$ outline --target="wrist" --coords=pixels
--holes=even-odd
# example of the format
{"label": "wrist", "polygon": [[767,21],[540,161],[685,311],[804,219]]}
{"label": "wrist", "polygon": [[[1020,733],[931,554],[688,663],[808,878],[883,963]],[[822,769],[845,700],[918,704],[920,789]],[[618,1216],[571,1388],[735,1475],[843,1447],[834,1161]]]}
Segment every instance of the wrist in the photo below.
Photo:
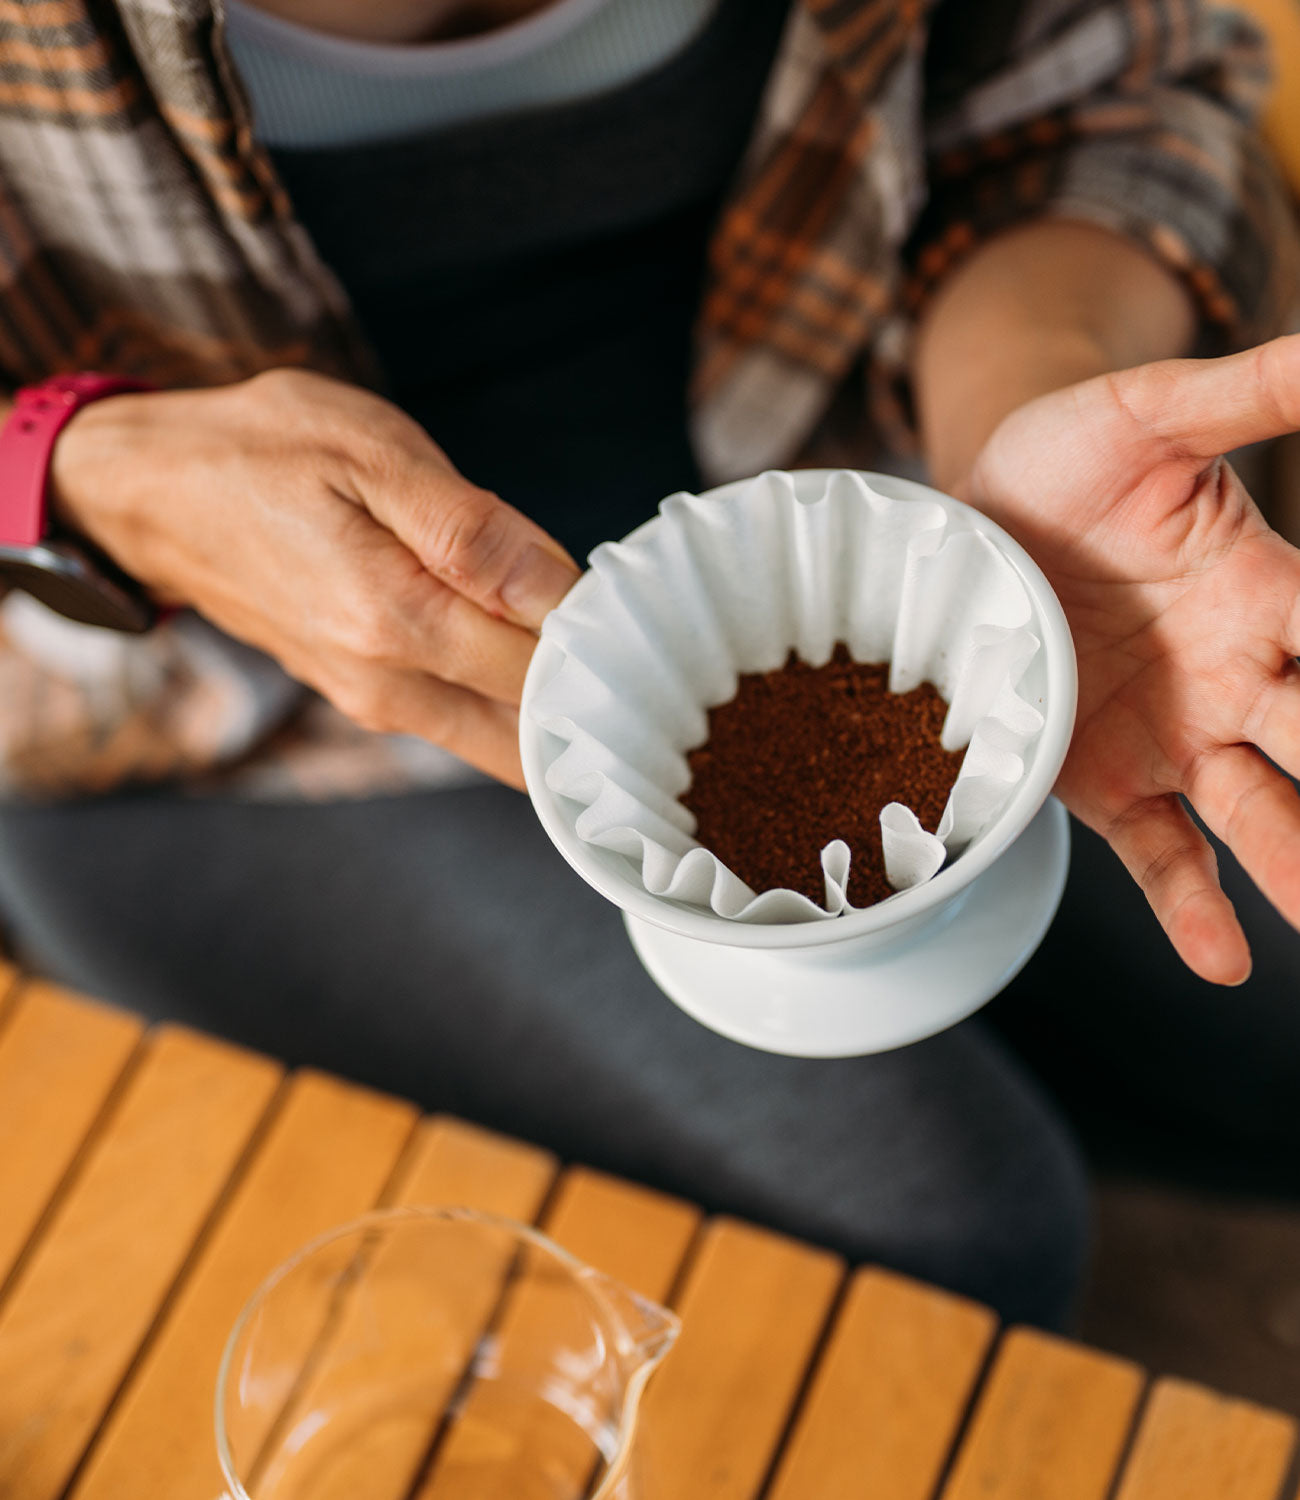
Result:
{"label": "wrist", "polygon": [[150,393],[123,393],[95,401],[75,413],[59,434],[52,449],[48,477],[47,500],[49,514],[57,526],[88,538],[111,553],[113,549],[111,538],[130,503],[129,490],[119,482],[122,456],[132,445],[125,437],[124,413],[133,415],[136,403],[150,401]]}
{"label": "wrist", "polygon": [[94,546],[90,530],[79,536],[60,525],[51,505],[54,452],[66,429],[80,411],[98,401],[144,388],[140,381],[120,376],[84,372],[56,375],[17,392],[0,435],[0,582],[31,595],[49,608],[80,623],[131,632],[147,630],[157,616],[142,587],[116,563],[108,549]]}

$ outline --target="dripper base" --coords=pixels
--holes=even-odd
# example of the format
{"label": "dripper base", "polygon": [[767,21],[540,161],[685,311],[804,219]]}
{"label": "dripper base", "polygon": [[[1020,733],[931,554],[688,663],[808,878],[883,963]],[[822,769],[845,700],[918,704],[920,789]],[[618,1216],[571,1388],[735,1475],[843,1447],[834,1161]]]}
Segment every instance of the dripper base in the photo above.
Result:
{"label": "dripper base", "polygon": [[960,904],[888,945],[872,945],[857,953],[846,943],[841,962],[829,967],[824,958],[838,946],[816,950],[741,948],[685,937],[625,912],[624,920],[637,955],[660,988],[694,1019],[725,1036],[761,1050],[804,1057],[854,1056],[891,1050],[930,1036],[969,1016],[1004,988],[1038,948],[1060,903],[1069,862],[1069,818],[1060,802],[1050,797],[1022,834],[967,890]]}

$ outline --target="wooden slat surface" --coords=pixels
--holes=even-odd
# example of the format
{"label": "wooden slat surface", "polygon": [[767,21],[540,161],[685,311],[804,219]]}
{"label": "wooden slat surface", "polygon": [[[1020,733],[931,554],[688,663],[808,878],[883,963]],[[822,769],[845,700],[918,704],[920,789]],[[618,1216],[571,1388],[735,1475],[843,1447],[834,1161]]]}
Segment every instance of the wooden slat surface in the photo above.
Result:
{"label": "wooden slat surface", "polygon": [[715,1219],[703,1233],[676,1303],[683,1322],[682,1336],[648,1391],[644,1402],[641,1466],[648,1500],[746,1500],[756,1496],[773,1461],[845,1269],[838,1257],[740,1222]]}
{"label": "wooden slat surface", "polygon": [[668,1296],[677,1273],[697,1231],[701,1217],[699,1209],[683,1201],[586,1168],[572,1167],[565,1173],[555,1200],[542,1223],[547,1234],[579,1259],[644,1296],[661,1302]]}
{"label": "wooden slat surface", "polygon": [[1141,1370],[1127,1362],[1033,1330],[1015,1329],[1003,1338],[943,1494],[943,1500],[1106,1500],[1144,1384]]}
{"label": "wooden slat surface", "polygon": [[871,1267],[855,1275],[798,1422],[786,1447],[769,1500],[815,1500],[819,1497],[888,1496],[890,1500],[930,1500],[996,1331],[996,1318],[986,1307]]}
{"label": "wooden slat surface", "polygon": [[[138,1042],[143,1028],[137,1019],[122,1012],[74,997],[47,984],[28,982],[22,989],[0,1032],[0,1285],[4,1284]],[[0,968],[0,989],[7,989],[12,970]]]}
{"label": "wooden slat surface", "polygon": [[1277,1500],[1296,1442],[1296,1423],[1283,1415],[1240,1400],[1229,1399],[1192,1383],[1166,1378],[1154,1384],[1115,1500]]}
{"label": "wooden slat surface", "polygon": [[430,1117],[421,1123],[412,1149],[407,1155],[387,1201],[395,1203],[467,1207],[532,1223],[541,1209],[559,1166],[549,1152],[448,1117]]}
{"label": "wooden slat surface", "polygon": [[[876,1268],[857,1273],[826,1328],[844,1270],[834,1256],[734,1221],[701,1222],[694,1207],[579,1167],[559,1176],[549,1154],[449,1119],[417,1121],[411,1106],[312,1073],[296,1076],[276,1098],[278,1065],[171,1028],[145,1041],[136,1018],[16,976],[0,958],[0,1500],[216,1500],[222,1491],[210,1415],[219,1353],[238,1311],[262,1276],[307,1239],[379,1202],[466,1204],[541,1225],[579,1258],[653,1300],[675,1299],[685,1330],[646,1396],[639,1428],[638,1500],[854,1500],[929,1500],[972,1399],[994,1330],[990,1312]],[[1277,1500],[1296,1447],[1291,1418],[1175,1380],[1157,1381],[1139,1414],[1143,1374],[1127,1362],[1029,1330],[1004,1337],[968,1417],[939,1500]],[[473,1426],[440,1428],[441,1397],[400,1447],[386,1434],[309,1500],[407,1500],[414,1469],[423,1469],[418,1500],[465,1500]],[[504,1365],[545,1343],[558,1305],[543,1285],[505,1257],[462,1302],[464,1359],[487,1328]],[[300,1376],[283,1419],[330,1396],[330,1358],[358,1311],[339,1296],[295,1333]],[[576,1500],[590,1471],[590,1448],[551,1430],[566,1491]],[[456,1410],[472,1413],[491,1393],[471,1385]],[[526,1462],[512,1500],[530,1500]]]}
{"label": "wooden slat surface", "polygon": [[182,1030],[155,1032],[76,1179],[19,1275],[0,1313],[0,1492],[9,1500],[57,1500],[279,1082],[281,1070],[269,1061]]}
{"label": "wooden slat surface", "polygon": [[[281,1417],[275,1452],[264,1454],[256,1467],[265,1494],[310,1494],[312,1500],[405,1500],[445,1408],[499,1297],[511,1256],[489,1257],[470,1274],[466,1265],[442,1265],[443,1247],[399,1239],[368,1259],[369,1290],[342,1305],[322,1346],[313,1351],[314,1367]],[[539,1211],[557,1170],[551,1154],[452,1120],[425,1121],[388,1198],[392,1203],[464,1206],[530,1223]],[[418,1402],[409,1399],[401,1411],[356,1432],[347,1451],[321,1467],[310,1444],[298,1444],[295,1436],[311,1426],[314,1412],[328,1411],[341,1401],[359,1372],[375,1383],[409,1377],[411,1351],[395,1339],[386,1364],[385,1350],[372,1348],[366,1335],[409,1312],[404,1303],[412,1278],[435,1287],[442,1281],[456,1289],[456,1306],[446,1308],[447,1322],[438,1346],[449,1366],[427,1370]],[[455,1256],[459,1247],[453,1243],[445,1252]]]}
{"label": "wooden slat surface", "polygon": [[81,1500],[140,1500],[141,1495],[176,1500],[212,1500],[223,1491],[213,1437],[212,1404],[221,1347],[244,1302],[267,1273],[305,1241],[375,1204],[411,1133],[416,1114],[410,1105],[311,1072],[293,1078],[266,1136],[186,1278],[154,1340],[123,1392],[71,1493]]}

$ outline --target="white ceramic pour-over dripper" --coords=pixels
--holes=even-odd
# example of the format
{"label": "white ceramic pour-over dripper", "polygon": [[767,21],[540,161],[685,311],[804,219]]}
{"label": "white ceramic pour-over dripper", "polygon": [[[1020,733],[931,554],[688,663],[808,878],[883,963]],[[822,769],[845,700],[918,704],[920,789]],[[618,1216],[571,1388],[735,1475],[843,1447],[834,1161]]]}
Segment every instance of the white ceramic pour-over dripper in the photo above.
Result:
{"label": "white ceramic pour-over dripper", "polygon": [[[540,820],[561,853],[583,878],[622,909],[632,942],[646,969],[670,998],[700,1022],[729,1037],[766,1050],[800,1056],[845,1056],[888,1050],[938,1032],[969,1015],[1007,984],[1039,945],[1059,904],[1068,865],[1068,819],[1050,794],[1072,735],[1077,695],[1075,656],[1064,613],[1043,573],[1019,544],[981,513],[914,481],[866,473],[867,483],[890,499],[937,502],[948,513],[950,525],[983,533],[1018,574],[1032,605],[1030,628],[1041,643],[1017,690],[1044,715],[1044,728],[1025,754],[1025,772],[1001,811],[952,863],[927,882],[872,907],[825,921],[762,924],[731,921],[709,911],[648,893],[631,859],[580,839],[574,829],[581,805],[549,789],[545,773],[566,745],[533,721],[529,706],[558,670],[563,652],[543,637],[525,682],[521,717],[521,751],[527,786]],[[827,471],[803,471],[793,476],[799,493],[813,493],[828,480]],[[743,481],[710,492],[720,498],[736,491]]]}

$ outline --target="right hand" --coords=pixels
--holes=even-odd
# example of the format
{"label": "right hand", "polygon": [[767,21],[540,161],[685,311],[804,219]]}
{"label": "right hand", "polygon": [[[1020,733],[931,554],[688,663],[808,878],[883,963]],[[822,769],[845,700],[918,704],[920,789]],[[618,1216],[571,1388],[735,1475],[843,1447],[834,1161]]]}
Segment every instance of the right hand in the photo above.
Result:
{"label": "right hand", "polygon": [[369,392],[313,373],[284,369],[215,389],[119,395],[94,402],[76,415],[55,444],[51,489],[56,513],[164,601],[190,606],[229,634],[262,650],[366,729],[421,735],[503,781],[523,786],[517,740],[519,695],[541,621],[577,578],[579,570],[557,542],[519,512],[462,477],[423,430],[390,403]]}
{"label": "right hand", "polygon": [[1197,974],[1213,983],[1240,984],[1251,972],[1248,943],[1218,877],[1216,856],[1183,803],[1189,804],[1286,920],[1300,929],[1300,798],[1292,781],[1300,772],[1300,552],[1270,528],[1223,454],[1300,428],[1300,335],[1222,359],[1156,362],[1090,380],[1036,399],[1010,414],[995,431],[959,492],[1016,535],[1050,578],[1069,620],[1079,663],[1079,707],[1072,742],[1056,791],[1073,813],[1106,838],[1142,888],[1176,950]]}

